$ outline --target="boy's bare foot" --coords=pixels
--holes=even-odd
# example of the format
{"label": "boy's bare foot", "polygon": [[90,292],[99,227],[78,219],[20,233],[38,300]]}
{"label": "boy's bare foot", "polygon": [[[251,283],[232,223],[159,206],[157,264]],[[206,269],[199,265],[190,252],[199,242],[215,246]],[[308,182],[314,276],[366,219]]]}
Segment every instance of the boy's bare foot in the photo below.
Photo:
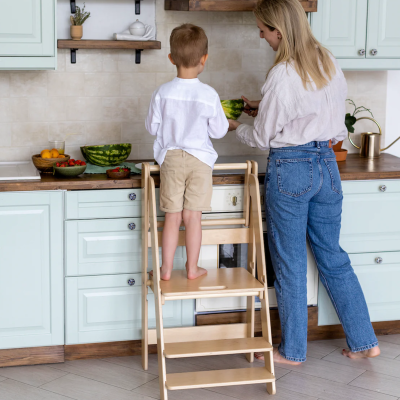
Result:
{"label": "boy's bare foot", "polygon": [[380,350],[378,346],[375,347],[364,351],[358,352],[352,352],[349,350],[343,349],[342,351],[342,355],[346,356],[352,359],[371,358],[372,358],[376,357],[380,355]]}
{"label": "boy's bare foot", "polygon": [[[279,363],[291,365],[298,365],[302,364],[301,362],[297,362],[288,360],[283,357],[279,352],[277,348],[275,348],[273,352],[273,356],[274,360],[275,363]],[[264,361],[264,353],[254,353],[255,357],[257,360]]]}
{"label": "boy's bare foot", "polygon": [[[161,266],[160,271],[160,279],[163,280],[167,281],[170,280],[171,276],[171,272],[165,272]],[[150,271],[149,274],[152,278],[153,276],[153,271]]]}
{"label": "boy's bare foot", "polygon": [[199,277],[207,274],[207,270],[203,268],[197,266],[194,268],[188,268],[187,264],[186,263],[187,277],[190,281],[191,280],[199,278]]}

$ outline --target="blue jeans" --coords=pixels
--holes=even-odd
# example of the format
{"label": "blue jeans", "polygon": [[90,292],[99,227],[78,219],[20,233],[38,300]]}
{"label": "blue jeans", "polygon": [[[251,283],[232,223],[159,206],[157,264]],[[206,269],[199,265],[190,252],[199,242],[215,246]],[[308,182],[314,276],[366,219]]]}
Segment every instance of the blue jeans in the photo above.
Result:
{"label": "blue jeans", "polygon": [[275,286],[282,331],[282,339],[279,349],[281,355],[289,360],[301,362],[306,361],[308,316],[307,307],[307,264],[306,241],[308,240],[316,262],[321,280],[329,295],[344,329],[350,351],[357,352],[370,349],[378,345],[371,323],[365,299],[361,287],[352,267],[348,255],[339,245],[343,196],[340,175],[333,150],[329,146],[329,142],[313,142],[300,146],[271,149],[268,164],[265,181],[266,199],[266,212],[268,227],[268,240],[272,261],[276,276]]}

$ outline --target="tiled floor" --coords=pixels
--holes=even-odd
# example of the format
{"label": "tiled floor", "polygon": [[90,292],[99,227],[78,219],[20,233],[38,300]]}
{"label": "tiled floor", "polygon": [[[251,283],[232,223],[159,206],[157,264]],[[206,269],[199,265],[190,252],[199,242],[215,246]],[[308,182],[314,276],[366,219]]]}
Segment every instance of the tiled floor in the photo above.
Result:
{"label": "tiled floor", "polygon": [[[141,367],[141,360],[140,356],[92,360],[72,361],[61,364],[21,367],[0,368],[0,400],[146,400],[159,399],[157,360],[156,355],[150,355],[149,370],[144,372]],[[270,400],[400,400],[400,335],[379,337],[382,355],[376,359],[366,360],[351,360],[342,356],[340,350],[346,346],[344,339],[308,343],[308,361],[297,367],[276,367],[277,385],[277,394]],[[224,387],[219,388],[169,392],[169,399],[174,400],[253,400],[267,398],[266,388],[264,384],[256,385]],[[189,371],[213,369],[241,368],[250,366],[243,356],[222,356],[167,360],[167,371],[172,373]],[[255,362],[252,366],[260,366],[260,362]]]}

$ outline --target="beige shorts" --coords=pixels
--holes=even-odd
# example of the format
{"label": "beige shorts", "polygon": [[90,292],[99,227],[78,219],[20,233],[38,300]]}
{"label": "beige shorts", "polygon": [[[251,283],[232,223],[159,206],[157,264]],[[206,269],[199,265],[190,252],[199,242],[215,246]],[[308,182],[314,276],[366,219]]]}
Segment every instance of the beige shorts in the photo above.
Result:
{"label": "beige shorts", "polygon": [[165,212],[173,213],[182,211],[184,209],[195,211],[211,211],[212,183],[212,168],[195,157],[188,153],[182,150],[169,150],[161,166],[160,201],[160,209]]}

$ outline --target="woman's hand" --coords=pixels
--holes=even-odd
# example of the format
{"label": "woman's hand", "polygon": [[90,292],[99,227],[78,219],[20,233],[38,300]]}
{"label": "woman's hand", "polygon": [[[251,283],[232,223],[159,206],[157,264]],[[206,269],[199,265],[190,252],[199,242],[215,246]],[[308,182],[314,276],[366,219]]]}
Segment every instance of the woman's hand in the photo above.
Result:
{"label": "woman's hand", "polygon": [[242,98],[246,104],[244,108],[244,113],[245,113],[253,117],[256,117],[258,113],[258,108],[261,101],[260,100],[256,101],[253,101],[249,100],[244,96],[242,96]]}
{"label": "woman's hand", "polygon": [[228,119],[229,125],[228,131],[232,131],[237,129],[237,128],[241,123],[237,121],[230,119]]}

